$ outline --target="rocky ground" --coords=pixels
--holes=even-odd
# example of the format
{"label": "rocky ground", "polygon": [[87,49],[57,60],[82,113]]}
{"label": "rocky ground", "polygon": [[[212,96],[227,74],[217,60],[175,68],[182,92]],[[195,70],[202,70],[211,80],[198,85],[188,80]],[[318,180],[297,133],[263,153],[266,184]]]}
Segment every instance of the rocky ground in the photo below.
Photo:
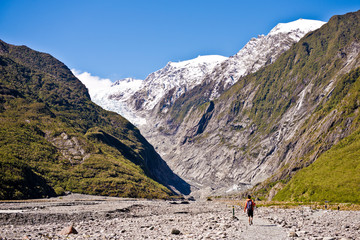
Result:
{"label": "rocky ground", "polygon": [[76,194],[72,194],[64,197],[41,200],[0,202],[0,239],[123,239],[324,239],[360,239],[360,211],[342,211],[312,210],[308,208],[288,209],[266,208],[256,208],[255,213],[254,225],[249,226],[247,217],[239,206],[235,206],[235,219],[233,215],[233,205],[217,201],[181,201],[139,200],[88,196]]}

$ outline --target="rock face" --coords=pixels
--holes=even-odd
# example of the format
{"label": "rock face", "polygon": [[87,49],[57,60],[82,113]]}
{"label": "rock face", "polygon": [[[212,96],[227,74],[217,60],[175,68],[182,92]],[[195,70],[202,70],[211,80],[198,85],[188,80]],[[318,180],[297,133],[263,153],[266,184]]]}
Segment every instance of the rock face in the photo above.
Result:
{"label": "rock face", "polygon": [[[254,157],[262,159],[275,150],[275,145],[269,145],[264,149],[259,148],[246,158],[240,149],[244,149],[248,141],[247,136],[251,135],[258,129],[246,115],[241,121],[237,120],[236,123],[232,123],[232,119],[222,121],[214,120],[214,115],[218,119],[221,114],[227,113],[225,105],[233,96],[229,96],[219,105],[217,98],[227,89],[231,87],[238,79],[258,70],[262,67],[271,64],[309,31],[320,27],[325,23],[316,21],[299,20],[288,24],[279,24],[266,36],[261,36],[252,39],[235,55],[217,65],[205,75],[201,83],[181,96],[174,103],[166,105],[163,101],[155,107],[149,121],[154,123],[140,126],[141,131],[168,163],[173,170],[193,184],[194,189],[198,188],[209,194],[215,189],[217,193],[222,194],[231,189],[236,191],[248,188],[255,182],[259,182],[268,178],[267,174],[255,174],[262,160],[257,164],[252,163],[250,159]],[[256,92],[253,86],[247,86],[242,90],[244,94],[242,102],[236,106],[227,106],[235,109],[246,105],[250,109],[252,100],[255,96]],[[238,136],[240,130],[244,136]],[[259,176],[254,182],[255,175]],[[305,26],[313,24],[310,28]]]}
{"label": "rock face", "polygon": [[61,153],[65,159],[69,161],[73,164],[84,163],[82,162],[91,156],[90,152],[87,152],[85,148],[86,144],[82,142],[78,138],[74,137],[69,137],[69,135],[64,132],[59,136],[55,137],[50,137],[50,135],[46,136],[46,139],[52,143]]}

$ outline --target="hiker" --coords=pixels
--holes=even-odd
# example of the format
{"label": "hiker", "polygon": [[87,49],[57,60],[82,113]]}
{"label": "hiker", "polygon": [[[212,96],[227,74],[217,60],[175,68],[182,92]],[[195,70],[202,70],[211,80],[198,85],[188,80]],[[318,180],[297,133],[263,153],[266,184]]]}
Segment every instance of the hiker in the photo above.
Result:
{"label": "hiker", "polygon": [[244,212],[247,211],[247,214],[249,218],[249,225],[252,225],[253,223],[253,213],[255,205],[255,202],[252,200],[250,195],[248,195],[248,199],[246,200],[245,209],[244,207]]}

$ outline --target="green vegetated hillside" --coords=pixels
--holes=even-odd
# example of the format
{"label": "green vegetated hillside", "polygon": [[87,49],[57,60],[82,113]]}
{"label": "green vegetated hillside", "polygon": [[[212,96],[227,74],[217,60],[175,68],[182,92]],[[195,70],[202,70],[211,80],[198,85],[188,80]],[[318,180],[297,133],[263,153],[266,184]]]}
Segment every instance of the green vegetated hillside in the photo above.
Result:
{"label": "green vegetated hillside", "polygon": [[290,181],[274,198],[274,200],[285,201],[300,201],[304,202],[317,201],[347,202],[360,203],[360,134],[358,130],[357,132],[344,139],[338,144],[334,146],[328,151],[321,155],[314,163],[298,172]]}
{"label": "green vegetated hillside", "polygon": [[49,55],[34,51],[24,46],[13,46],[0,41],[0,199],[13,199],[36,198],[62,194],[66,191],[90,194],[129,197],[160,198],[166,198],[174,194],[168,187],[172,186],[180,191],[188,191],[188,185],[173,173],[154,150],[152,146],[143,138],[137,128],[120,116],[112,112],[105,111],[91,101],[86,88],[71,72],[65,65]]}

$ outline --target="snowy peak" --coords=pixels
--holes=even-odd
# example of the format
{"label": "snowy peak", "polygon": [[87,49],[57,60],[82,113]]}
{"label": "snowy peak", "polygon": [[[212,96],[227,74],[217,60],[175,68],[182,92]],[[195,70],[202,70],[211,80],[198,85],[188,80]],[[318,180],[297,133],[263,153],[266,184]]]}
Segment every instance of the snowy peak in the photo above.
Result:
{"label": "snowy peak", "polygon": [[[144,81],[143,87],[134,95],[137,99],[132,99],[127,103],[132,104],[136,104],[136,110],[152,110],[161,100],[166,95],[168,95],[169,103],[170,105],[182,94],[200,84],[203,76],[209,72],[218,64],[228,59],[227,57],[216,55],[208,55],[204,56],[199,56],[194,59],[178,62],[170,62],[163,68],[150,74]],[[170,95],[167,93],[172,92]],[[137,100],[140,100],[141,104]]]}
{"label": "snowy peak", "polygon": [[286,34],[294,32],[301,34],[302,34],[298,40],[297,38],[297,41],[307,33],[315,30],[319,28],[326,23],[326,22],[315,20],[302,19],[298,19],[298,20],[287,23],[280,23],[275,26],[269,33],[268,36],[275,35],[280,33],[284,33]]}
{"label": "snowy peak", "polygon": [[195,67],[200,65],[204,65],[205,64],[211,66],[211,65],[215,66],[218,63],[223,61],[227,59],[228,58],[223,56],[217,55],[210,55],[200,56],[200,54],[197,58],[189,60],[178,62],[169,62],[170,65],[177,68],[191,67]]}
{"label": "snowy peak", "polygon": [[118,86],[126,86],[124,85],[130,86],[130,87],[135,85],[136,87],[140,82],[140,85],[143,80],[131,78],[123,78],[125,79],[121,79],[114,82],[111,86],[111,87]]}

